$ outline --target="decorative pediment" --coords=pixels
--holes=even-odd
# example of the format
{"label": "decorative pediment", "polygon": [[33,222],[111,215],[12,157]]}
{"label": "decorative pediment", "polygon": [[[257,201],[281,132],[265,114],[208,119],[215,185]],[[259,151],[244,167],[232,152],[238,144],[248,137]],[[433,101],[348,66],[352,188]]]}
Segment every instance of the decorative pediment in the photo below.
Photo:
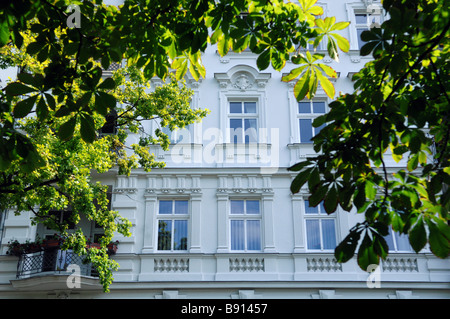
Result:
{"label": "decorative pediment", "polygon": [[255,69],[249,66],[245,65],[238,65],[231,68],[228,72],[224,73],[215,73],[214,76],[219,83],[221,89],[226,89],[243,91],[264,89],[267,83],[271,76],[271,73],[260,73]]}

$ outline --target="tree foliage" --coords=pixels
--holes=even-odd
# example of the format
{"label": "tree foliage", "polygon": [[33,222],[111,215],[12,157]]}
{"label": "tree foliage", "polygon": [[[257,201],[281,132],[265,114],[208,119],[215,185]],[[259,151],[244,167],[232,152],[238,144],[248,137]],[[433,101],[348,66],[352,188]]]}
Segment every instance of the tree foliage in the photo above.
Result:
{"label": "tree foliage", "polygon": [[[129,174],[133,168],[141,167],[146,170],[163,166],[148,150],[149,145],[159,143],[166,149],[169,143],[168,137],[159,129],[151,134],[142,130],[142,121],[156,119],[171,130],[183,127],[206,116],[206,110],[193,110],[189,108],[190,91],[178,83],[188,72],[196,81],[207,73],[200,57],[210,43],[216,45],[220,54],[225,55],[231,50],[239,53],[248,48],[258,55],[257,64],[262,71],[270,66],[280,71],[289,59],[300,67],[284,81],[299,79],[297,98],[312,97],[320,83],[331,98],[335,92],[327,77],[335,77],[335,72],[320,63],[321,55],[304,55],[302,49],[310,43],[316,46],[323,37],[328,39],[328,54],[338,60],[338,49],[348,50],[348,41],[334,31],[347,27],[348,23],[335,23],[334,18],[322,20],[315,18],[323,13],[316,0],[300,0],[298,5],[275,0],[269,1],[156,0],[146,1],[126,0],[118,7],[104,4],[102,0],[88,1],[48,0],[10,0],[0,3],[0,27],[1,67],[14,66],[19,70],[17,77],[0,91],[0,209],[14,208],[16,212],[30,211],[34,213],[33,222],[55,228],[67,236],[65,247],[87,255],[97,268],[106,292],[112,280],[112,272],[118,265],[106,255],[105,246],[116,231],[128,236],[131,224],[116,212],[109,210],[106,187],[93,181],[92,172],[104,173],[114,167],[119,168],[119,174]],[[69,235],[66,224],[56,223],[49,212],[53,210],[63,210],[70,207],[73,212],[70,220],[77,225],[82,217],[104,226],[105,234],[100,250],[86,250],[84,234],[81,229]],[[107,136],[98,135],[98,131],[112,114],[114,118],[115,133]],[[149,80],[155,76],[168,81],[166,85],[148,94]],[[139,142],[130,146],[132,152],[127,152],[126,139],[128,132],[141,133]],[[104,70],[125,60],[126,66],[111,77],[104,77]]]}
{"label": "tree foliage", "polygon": [[[304,184],[312,192],[308,202],[314,207],[322,201],[328,214],[334,213],[339,205],[345,212],[355,208],[358,212],[365,215],[365,220],[351,229],[349,234],[336,248],[335,255],[338,261],[345,262],[356,254],[360,267],[365,270],[371,264],[378,264],[380,259],[385,259],[388,253],[388,247],[384,238],[388,233],[390,227],[398,233],[407,235],[414,251],[419,252],[428,244],[432,254],[445,259],[450,251],[450,228],[448,224],[450,203],[450,164],[449,117],[450,113],[449,84],[449,0],[384,0],[383,7],[389,18],[381,26],[362,33],[360,38],[366,42],[361,49],[361,55],[372,55],[374,60],[368,63],[353,77],[355,93],[340,96],[330,104],[330,112],[316,119],[313,126],[327,125],[314,139],[314,148],[319,155],[292,166],[289,170],[299,172],[291,185],[291,190],[297,193]],[[387,158],[402,164],[407,169],[395,169],[386,164]]]}

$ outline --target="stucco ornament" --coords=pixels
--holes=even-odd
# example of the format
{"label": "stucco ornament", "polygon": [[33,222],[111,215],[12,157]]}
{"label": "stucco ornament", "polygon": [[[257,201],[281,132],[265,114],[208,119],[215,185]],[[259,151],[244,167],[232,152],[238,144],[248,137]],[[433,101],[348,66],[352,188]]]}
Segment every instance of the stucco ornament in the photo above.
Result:
{"label": "stucco ornament", "polygon": [[240,74],[236,79],[233,84],[234,87],[244,91],[252,87],[253,85],[252,81],[251,81],[247,75],[243,74]]}

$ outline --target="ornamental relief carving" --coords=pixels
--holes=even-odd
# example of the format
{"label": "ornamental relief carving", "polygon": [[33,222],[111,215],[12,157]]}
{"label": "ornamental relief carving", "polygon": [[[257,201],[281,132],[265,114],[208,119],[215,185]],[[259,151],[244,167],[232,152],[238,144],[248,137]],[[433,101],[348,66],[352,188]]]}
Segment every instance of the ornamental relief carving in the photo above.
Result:
{"label": "ornamental relief carving", "polygon": [[233,86],[234,87],[242,91],[244,91],[252,87],[253,87],[253,82],[248,76],[244,74],[240,74],[239,77],[238,75],[232,84]]}

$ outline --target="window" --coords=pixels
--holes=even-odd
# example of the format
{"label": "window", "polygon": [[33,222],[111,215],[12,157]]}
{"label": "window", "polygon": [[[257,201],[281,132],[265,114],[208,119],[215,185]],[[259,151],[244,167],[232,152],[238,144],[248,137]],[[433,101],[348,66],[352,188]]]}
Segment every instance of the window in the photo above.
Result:
{"label": "window", "polygon": [[99,130],[100,137],[117,133],[117,120],[118,116],[116,111],[114,110],[113,110],[105,117],[106,121],[103,126]]}
{"label": "window", "polygon": [[397,232],[395,232],[391,229],[390,228],[389,235],[385,237],[385,239],[391,252],[412,252],[412,248],[410,245],[409,241],[408,236],[404,234],[400,234]]}
{"label": "window", "polygon": [[229,117],[230,139],[230,143],[245,143],[245,144],[257,142],[258,123],[257,122],[258,117],[257,114],[257,103],[254,101],[233,101],[229,103]]}
{"label": "window", "polygon": [[159,200],[158,219],[158,250],[165,251],[174,251],[187,250],[188,242],[188,231],[189,209],[189,202],[186,200]]}
{"label": "window", "polygon": [[231,250],[236,251],[261,251],[261,223],[260,200],[230,200],[230,214]]}
{"label": "window", "polygon": [[172,131],[167,127],[162,127],[162,132],[168,135],[170,142],[174,144],[179,143],[191,143],[191,133],[190,126],[188,125],[183,128]]}
{"label": "window", "polygon": [[326,213],[322,203],[315,207],[310,207],[309,202],[305,199],[305,219],[307,243],[307,250],[334,250],[336,247],[336,223],[334,217],[330,216]]}
{"label": "window", "polygon": [[[74,230],[75,228],[75,224],[72,219],[72,211],[49,211],[48,214],[50,216],[55,220],[55,223],[61,226],[67,224],[68,230]],[[57,229],[52,229],[46,226],[47,230],[59,230]]]}
{"label": "window", "polygon": [[374,27],[379,27],[381,22],[382,15],[381,14],[382,11],[381,6],[373,5],[373,6],[362,11],[360,10],[356,10],[354,15],[355,23],[354,23],[356,31],[356,35],[358,43],[359,50],[365,43],[365,42],[361,40],[361,33],[364,31],[369,30]]}
{"label": "window", "polygon": [[316,128],[312,126],[313,120],[318,116],[325,114],[326,110],[326,101],[315,101],[310,100],[298,102],[298,119],[299,123],[300,143],[312,143],[312,139],[315,135],[319,133],[320,131],[325,125]]}

